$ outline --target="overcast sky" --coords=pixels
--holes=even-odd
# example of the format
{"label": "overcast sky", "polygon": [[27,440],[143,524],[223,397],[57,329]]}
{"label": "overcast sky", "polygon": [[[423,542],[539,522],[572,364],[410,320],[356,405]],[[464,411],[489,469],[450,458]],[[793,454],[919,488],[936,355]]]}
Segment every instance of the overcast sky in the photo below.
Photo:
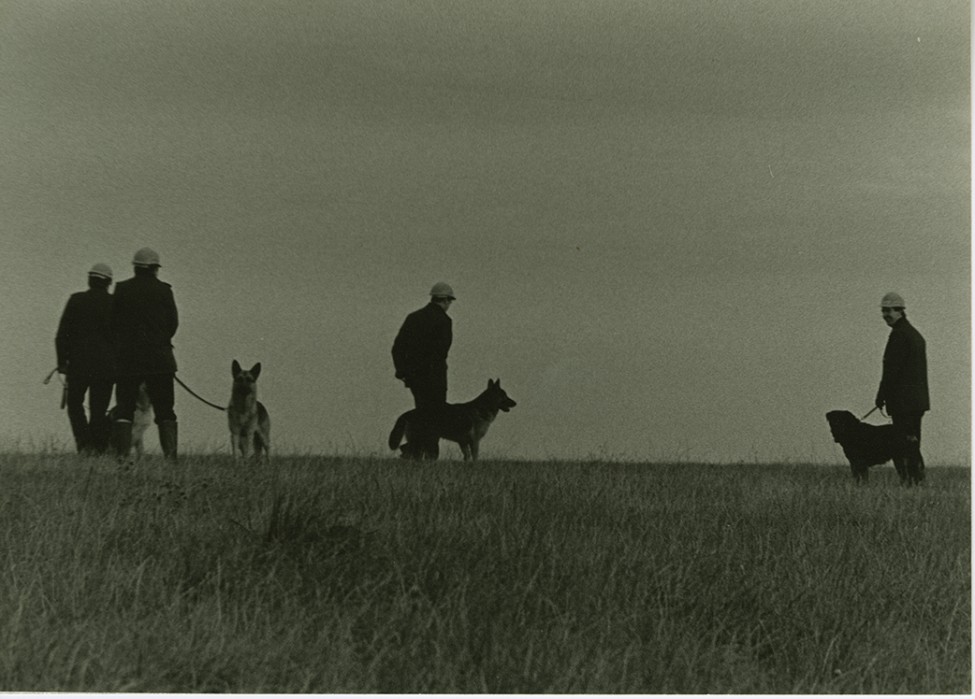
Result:
{"label": "overcast sky", "polygon": [[[497,420],[482,448],[482,456],[842,462],[823,415],[833,408],[864,414],[873,406],[887,332],[878,302],[891,289],[907,298],[909,317],[928,340],[932,408],[923,425],[929,463],[968,463],[970,448],[970,193],[969,4],[960,0],[742,1],[405,0],[328,2],[9,0],[0,5],[0,221],[3,230],[0,407],[0,443],[26,446],[71,442],[57,388],[40,384],[55,362],[54,333],[64,304],[94,262],[106,262],[127,279],[134,250],[149,245],[162,255],[161,278],[172,284],[182,319],[174,346],[181,379],[212,402],[229,400],[231,359],[263,364],[259,395],[273,417],[272,439],[279,451],[380,454],[395,416],[413,403],[393,375],[389,346],[404,316],[424,304],[431,284],[447,280],[457,292],[448,390],[451,402],[470,400],[496,376],[520,405]],[[224,416],[176,388],[181,437],[187,448],[230,451]]]}

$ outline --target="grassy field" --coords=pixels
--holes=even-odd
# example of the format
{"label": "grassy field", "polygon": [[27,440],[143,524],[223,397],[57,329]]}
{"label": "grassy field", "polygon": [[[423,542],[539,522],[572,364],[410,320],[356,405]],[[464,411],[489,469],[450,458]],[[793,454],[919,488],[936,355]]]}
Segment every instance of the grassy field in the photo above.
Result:
{"label": "grassy field", "polygon": [[898,488],[892,468],[875,469],[869,486],[854,487],[845,467],[525,462],[406,464],[391,459],[282,457],[267,465],[234,466],[225,456],[184,456],[176,467],[152,458],[125,472],[109,461],[85,461],[59,454],[0,455],[0,535],[3,539],[0,596],[0,689],[33,691],[413,693],[968,693],[971,687],[970,485],[968,468],[931,468],[923,489]]}

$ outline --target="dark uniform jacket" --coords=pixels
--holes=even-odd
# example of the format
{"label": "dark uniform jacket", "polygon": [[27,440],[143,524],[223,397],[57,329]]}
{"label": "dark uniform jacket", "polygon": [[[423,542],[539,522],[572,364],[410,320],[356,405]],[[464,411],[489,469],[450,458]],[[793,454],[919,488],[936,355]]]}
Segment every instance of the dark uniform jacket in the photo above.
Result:
{"label": "dark uniform jacket", "polygon": [[61,317],[55,340],[58,367],[70,376],[84,376],[113,379],[115,373],[113,343],[110,328],[113,298],[106,289],[90,289],[70,295]]}
{"label": "dark uniform jacket", "polygon": [[927,378],[926,345],[923,336],[903,317],[892,326],[883,357],[883,373],[877,396],[877,402],[883,401],[889,414],[920,414],[930,409],[929,395]]}
{"label": "dark uniform jacket", "polygon": [[177,369],[171,341],[178,327],[178,313],[170,285],[157,279],[154,275],[138,275],[116,284],[112,316],[112,330],[117,352],[118,374],[122,376],[175,373]]}
{"label": "dark uniform jacket", "polygon": [[432,302],[424,307],[408,315],[401,327],[393,343],[392,354],[396,377],[405,380],[408,387],[414,382],[440,377],[446,377],[447,365],[446,360],[452,341],[452,320],[440,305]]}

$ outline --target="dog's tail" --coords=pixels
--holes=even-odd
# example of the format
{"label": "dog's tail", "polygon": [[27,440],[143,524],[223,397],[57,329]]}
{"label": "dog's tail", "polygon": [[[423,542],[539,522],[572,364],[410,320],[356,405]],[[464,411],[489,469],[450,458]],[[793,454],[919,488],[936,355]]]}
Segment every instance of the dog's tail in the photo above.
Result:
{"label": "dog's tail", "polygon": [[400,415],[397,419],[388,438],[388,445],[391,450],[395,450],[399,447],[406,430],[409,413],[409,411]]}

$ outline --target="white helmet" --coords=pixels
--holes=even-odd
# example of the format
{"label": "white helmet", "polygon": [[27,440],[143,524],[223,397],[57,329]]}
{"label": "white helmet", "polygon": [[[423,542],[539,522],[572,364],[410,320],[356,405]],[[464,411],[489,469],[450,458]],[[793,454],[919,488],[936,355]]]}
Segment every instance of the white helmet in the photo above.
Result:
{"label": "white helmet", "polygon": [[430,297],[445,297],[455,301],[454,293],[450,285],[444,282],[439,282],[434,284],[430,292]]}
{"label": "white helmet", "polygon": [[881,301],[881,308],[906,308],[906,305],[902,297],[898,294],[894,292],[889,292],[884,295]]}
{"label": "white helmet", "polygon": [[89,271],[87,275],[103,278],[112,281],[113,275],[112,269],[107,264],[101,263],[95,263]]}
{"label": "white helmet", "polygon": [[145,247],[136,252],[133,259],[132,264],[136,266],[146,267],[155,266],[161,266],[159,255],[152,248]]}

